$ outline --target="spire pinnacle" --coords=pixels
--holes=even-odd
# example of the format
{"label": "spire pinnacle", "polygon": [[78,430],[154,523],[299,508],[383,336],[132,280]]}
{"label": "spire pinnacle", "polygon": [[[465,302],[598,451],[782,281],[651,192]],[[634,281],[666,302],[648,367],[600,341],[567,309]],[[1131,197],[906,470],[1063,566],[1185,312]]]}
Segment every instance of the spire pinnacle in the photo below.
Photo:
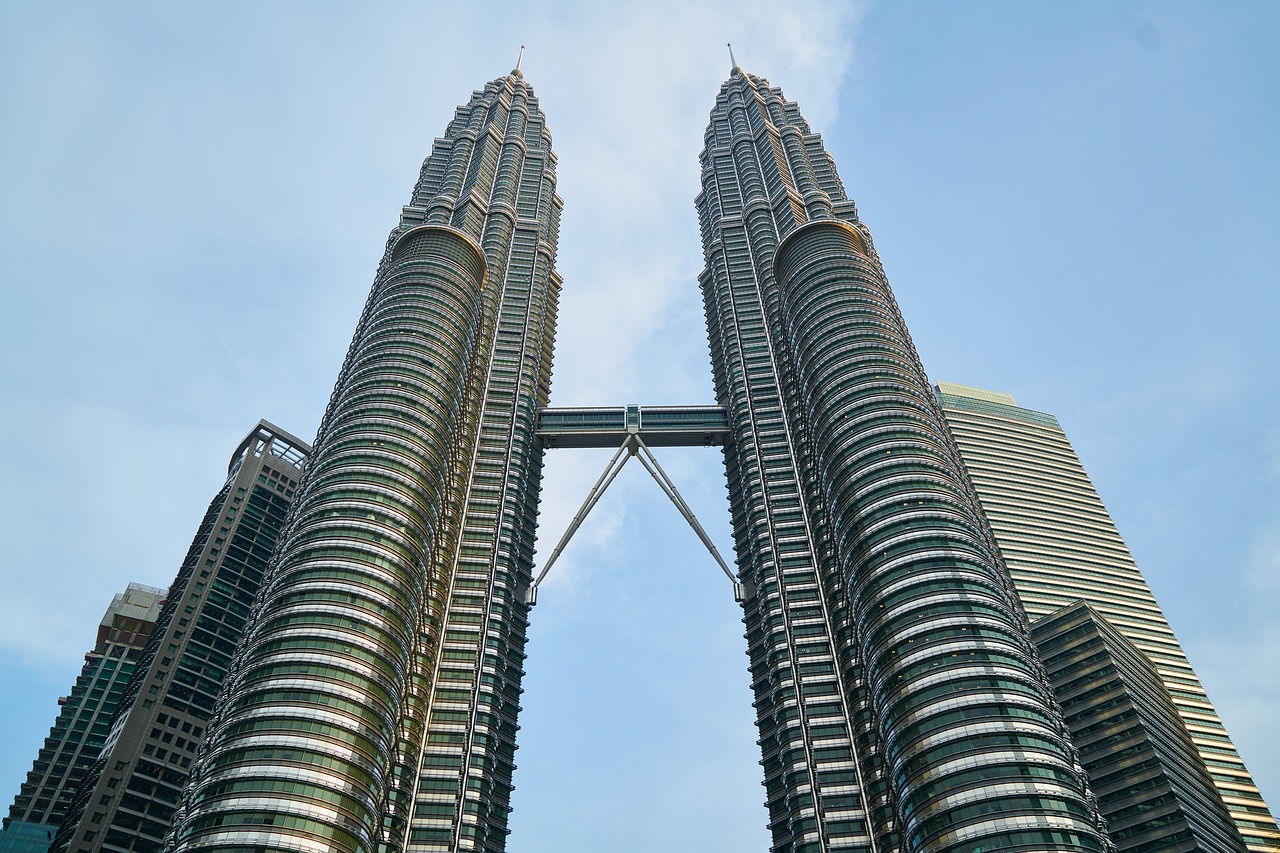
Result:
{"label": "spire pinnacle", "polygon": [[734,56],[731,43],[726,43],[730,54],[731,62],[731,71],[739,69]]}
{"label": "spire pinnacle", "polygon": [[514,75],[518,77],[524,77],[521,68],[525,47],[522,43],[520,46],[519,54],[516,66],[512,73]]}

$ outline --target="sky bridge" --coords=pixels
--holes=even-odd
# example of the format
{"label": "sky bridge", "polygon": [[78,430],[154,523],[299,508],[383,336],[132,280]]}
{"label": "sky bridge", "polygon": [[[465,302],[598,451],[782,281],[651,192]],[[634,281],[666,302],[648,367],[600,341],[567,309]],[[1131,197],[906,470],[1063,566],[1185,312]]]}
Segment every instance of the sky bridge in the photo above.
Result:
{"label": "sky bridge", "polygon": [[536,433],[547,449],[562,448],[621,447],[633,433],[648,447],[703,446],[723,446],[729,433],[728,417],[724,408],[719,406],[649,406],[628,405],[612,407],[548,408],[539,411]]}
{"label": "sky bridge", "polygon": [[736,601],[743,601],[747,592],[722,557],[668,475],[651,452],[650,447],[723,447],[729,434],[727,411],[721,406],[649,406],[627,405],[616,407],[547,408],[538,413],[536,435],[546,448],[617,448],[615,453],[526,594],[527,603],[535,605],[537,589],[576,531],[630,458],[636,457],[692,528],[731,583]]}

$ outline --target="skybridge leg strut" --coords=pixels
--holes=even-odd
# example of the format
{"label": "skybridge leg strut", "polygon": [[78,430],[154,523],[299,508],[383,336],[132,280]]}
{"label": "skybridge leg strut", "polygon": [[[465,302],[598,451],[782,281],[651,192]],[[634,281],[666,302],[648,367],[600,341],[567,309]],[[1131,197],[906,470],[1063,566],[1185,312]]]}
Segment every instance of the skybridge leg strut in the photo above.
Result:
{"label": "skybridge leg strut", "polygon": [[575,533],[634,452],[624,456],[629,447],[629,441],[620,446],[591,490],[537,577],[526,593],[526,601],[531,606],[536,604],[536,593],[538,587]]}
{"label": "skybridge leg strut", "polygon": [[634,441],[641,453],[638,457],[641,463],[651,475],[689,524],[733,585],[735,600],[740,602],[745,599],[744,590],[691,510],[680,494],[674,483],[662,468],[655,457],[640,437],[636,434]]}
{"label": "skybridge leg strut", "polygon": [[525,594],[526,603],[531,606],[536,605],[537,589],[580,526],[631,457],[635,456],[689,524],[733,585],[735,601],[745,601],[746,593],[744,585],[739,583],[690,508],[648,447],[635,431],[631,430],[594,485],[540,572]]}

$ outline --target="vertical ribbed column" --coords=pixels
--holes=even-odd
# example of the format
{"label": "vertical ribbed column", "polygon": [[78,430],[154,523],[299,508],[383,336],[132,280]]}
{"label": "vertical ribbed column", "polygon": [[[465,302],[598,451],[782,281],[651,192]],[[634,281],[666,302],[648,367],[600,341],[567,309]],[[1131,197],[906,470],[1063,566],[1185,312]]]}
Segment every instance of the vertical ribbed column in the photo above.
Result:
{"label": "vertical ribbed column", "polygon": [[555,194],[555,159],[543,116],[530,86],[517,74],[487,88],[484,121],[467,125],[477,134],[462,195],[451,216],[459,227],[477,228],[494,284],[486,308],[494,334],[493,352],[477,387],[478,440],[469,463],[460,518],[461,543],[449,566],[452,582],[445,608],[443,641],[434,660],[427,724],[418,759],[418,786],[407,848],[414,851],[498,851],[505,850],[528,614],[523,592],[531,581],[542,451],[533,434],[537,411],[548,403],[555,317],[561,281],[554,267],[561,201]]}
{"label": "vertical ribbed column", "polygon": [[185,815],[174,836],[178,850],[246,848],[365,851],[374,849],[382,824],[381,806],[399,733],[407,678],[423,635],[437,642],[444,586],[430,570],[436,552],[457,536],[441,524],[450,486],[450,460],[472,440],[459,427],[471,365],[489,355],[480,334],[486,263],[478,247],[462,233],[436,225],[403,231],[394,242],[361,320],[289,525],[287,539],[273,567],[185,802]]}
{"label": "vertical ribbed column", "polygon": [[849,579],[848,595],[895,785],[905,849],[916,851],[966,851],[1012,849],[1095,851],[1104,848],[1079,770],[1029,641],[1025,620],[948,440],[945,426],[893,298],[865,235],[849,222],[815,221],[793,232],[778,249],[774,274],[783,295],[783,329],[796,369],[793,403],[803,411],[820,487],[829,510],[836,550]]}

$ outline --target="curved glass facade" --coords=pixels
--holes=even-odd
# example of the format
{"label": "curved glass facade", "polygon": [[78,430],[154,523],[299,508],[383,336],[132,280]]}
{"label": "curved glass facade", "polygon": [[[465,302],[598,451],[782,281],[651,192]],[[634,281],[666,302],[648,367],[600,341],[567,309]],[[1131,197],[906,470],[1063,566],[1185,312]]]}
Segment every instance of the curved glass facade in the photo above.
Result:
{"label": "curved glass facade", "polygon": [[531,570],[541,451],[533,438],[536,412],[547,403],[559,278],[553,267],[559,214],[549,133],[531,89],[517,70],[476,92],[437,141],[389,243],[318,435],[315,451],[174,826],[173,844],[177,850],[499,850],[505,841],[527,608],[522,598]]}
{"label": "curved glass facade", "polygon": [[[868,250],[869,240],[856,226],[836,220],[817,220],[793,232],[778,250],[775,267],[786,337],[796,365],[795,397],[806,421],[821,496],[829,510],[837,554],[849,581],[848,595],[885,744],[907,850],[929,850],[967,843],[978,845],[1012,827],[1039,825],[1079,837],[1052,849],[1101,849],[1084,785],[1033,651],[1023,616],[967,486],[963,470],[949,446],[946,429],[884,277]],[[1031,734],[1050,746],[1032,758],[994,743],[968,744],[973,731]],[[963,763],[928,761],[930,751],[957,741],[967,743]],[[955,771],[982,767],[982,774]]]}
{"label": "curved glass facade", "polygon": [[371,850],[376,843],[409,680],[421,643],[438,644],[447,583],[435,563],[458,536],[445,519],[452,461],[470,442],[462,415],[471,363],[482,354],[479,335],[486,267],[480,249],[465,235],[440,226],[419,226],[398,236],[364,315],[288,527],[286,544],[259,599],[254,621],[188,796],[190,815],[176,838],[182,848],[201,849],[231,845],[303,850]]}

